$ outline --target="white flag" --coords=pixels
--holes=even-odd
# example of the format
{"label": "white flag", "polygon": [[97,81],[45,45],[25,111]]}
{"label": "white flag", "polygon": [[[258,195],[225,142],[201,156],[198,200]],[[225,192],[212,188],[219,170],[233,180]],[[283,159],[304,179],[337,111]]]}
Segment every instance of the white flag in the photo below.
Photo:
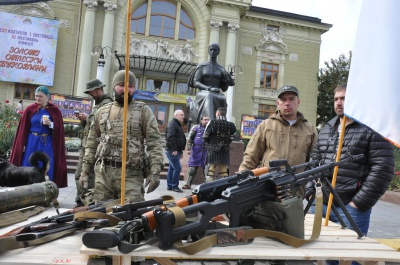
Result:
{"label": "white flag", "polygon": [[345,107],[345,115],[364,124],[377,132],[400,148],[400,60],[399,56],[400,40],[400,1],[396,0],[385,0],[381,1],[371,0],[364,0],[362,4],[354,46],[346,94]]}

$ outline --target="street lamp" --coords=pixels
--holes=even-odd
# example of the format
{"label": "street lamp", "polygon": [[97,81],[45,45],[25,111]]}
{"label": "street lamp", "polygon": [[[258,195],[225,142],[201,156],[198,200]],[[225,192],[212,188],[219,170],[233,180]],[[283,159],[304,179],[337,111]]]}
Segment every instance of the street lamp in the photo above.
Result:
{"label": "street lamp", "polygon": [[99,57],[98,62],[97,73],[96,78],[101,80],[102,82],[103,80],[103,71],[105,63],[105,58],[112,57],[114,56],[114,54],[111,47],[107,46],[103,47],[99,45],[99,46],[94,47],[92,53],[90,54],[94,57]]}
{"label": "street lamp", "polygon": [[240,73],[240,75],[244,73],[243,72],[241,66],[237,65],[231,66],[232,65],[227,65],[226,67],[229,72],[229,74],[233,77],[234,77],[237,70],[235,69],[238,68],[240,69],[239,75]]}
{"label": "street lamp", "polygon": [[[233,122],[233,114],[232,110],[233,100],[233,86],[230,86],[227,93],[227,120]],[[233,65],[227,65],[226,68],[229,72],[233,79],[235,79],[235,74],[239,68],[240,70],[239,75],[243,74],[243,72],[241,66],[237,65],[231,66]]]}

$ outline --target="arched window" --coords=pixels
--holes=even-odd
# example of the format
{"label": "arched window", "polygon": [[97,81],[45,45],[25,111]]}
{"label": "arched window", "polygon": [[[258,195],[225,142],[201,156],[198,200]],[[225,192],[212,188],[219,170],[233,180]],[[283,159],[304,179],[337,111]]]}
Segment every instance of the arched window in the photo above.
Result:
{"label": "arched window", "polygon": [[186,10],[181,9],[180,17],[179,32],[179,39],[194,39],[195,37],[195,29],[193,24],[190,18],[186,12],[184,11]]}
{"label": "arched window", "polygon": [[[158,36],[168,38],[184,40],[194,39],[196,31],[193,22],[188,14],[181,6],[176,4],[177,3],[161,0],[153,0],[149,11],[151,15],[147,18],[147,14],[149,7],[147,3],[145,3],[138,7],[133,13],[131,19],[131,31],[139,34],[143,34],[147,36]],[[146,24],[150,25],[147,33],[146,31]],[[180,18],[178,24],[177,18],[178,13]]]}
{"label": "arched window", "polygon": [[145,3],[135,10],[131,18],[131,31],[141,34],[144,34],[145,32],[146,15],[147,9],[147,3]]}
{"label": "arched window", "polygon": [[165,37],[170,38],[174,38],[175,28],[176,9],[176,5],[169,2],[159,1],[153,1],[151,14],[150,25],[150,31],[149,35]]}

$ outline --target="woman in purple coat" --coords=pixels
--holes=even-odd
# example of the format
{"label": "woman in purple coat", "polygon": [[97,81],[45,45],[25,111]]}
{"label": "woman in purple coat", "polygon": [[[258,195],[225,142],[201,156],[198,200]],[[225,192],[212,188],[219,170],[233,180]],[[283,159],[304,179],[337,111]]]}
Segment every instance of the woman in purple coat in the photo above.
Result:
{"label": "woman in purple coat", "polygon": [[187,154],[190,155],[188,163],[189,168],[187,182],[181,189],[191,189],[191,185],[199,167],[203,168],[203,174],[205,178],[205,161],[207,152],[206,147],[206,143],[204,142],[202,137],[205,129],[210,119],[210,118],[205,116],[200,118],[200,124],[193,126],[189,133],[189,136],[187,150]]}

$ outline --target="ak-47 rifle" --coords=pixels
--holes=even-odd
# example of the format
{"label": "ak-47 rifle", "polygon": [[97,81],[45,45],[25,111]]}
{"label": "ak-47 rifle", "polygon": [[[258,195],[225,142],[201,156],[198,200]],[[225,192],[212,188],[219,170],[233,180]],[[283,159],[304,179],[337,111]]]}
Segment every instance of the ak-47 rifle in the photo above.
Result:
{"label": "ak-47 rifle", "polygon": [[[269,200],[274,200],[283,196],[292,196],[293,190],[304,183],[318,178],[322,172],[329,170],[348,162],[354,161],[364,156],[362,155],[351,155],[345,159],[316,167],[297,174],[288,166],[287,161],[283,160],[276,161],[269,164],[275,167],[284,164],[287,168],[284,170],[275,170],[257,177],[251,176],[237,182],[236,185],[228,187],[222,192],[221,197],[211,202],[203,201],[196,204],[181,208],[181,213],[177,215],[172,211],[158,208],[153,211],[156,222],[156,234],[158,238],[159,248],[163,250],[167,250],[171,248],[175,242],[191,235],[196,235],[201,238],[205,233],[210,220],[215,216],[222,214],[229,214],[229,227],[238,227],[240,224],[240,216],[252,209],[259,203]],[[181,217],[193,214],[197,212],[197,220],[187,224]],[[311,166],[315,166],[315,162],[310,162],[301,165],[304,167]],[[145,227],[150,227],[145,225],[148,219],[141,216]],[[201,190],[202,183],[197,190]],[[196,189],[192,192],[196,195]]]}

